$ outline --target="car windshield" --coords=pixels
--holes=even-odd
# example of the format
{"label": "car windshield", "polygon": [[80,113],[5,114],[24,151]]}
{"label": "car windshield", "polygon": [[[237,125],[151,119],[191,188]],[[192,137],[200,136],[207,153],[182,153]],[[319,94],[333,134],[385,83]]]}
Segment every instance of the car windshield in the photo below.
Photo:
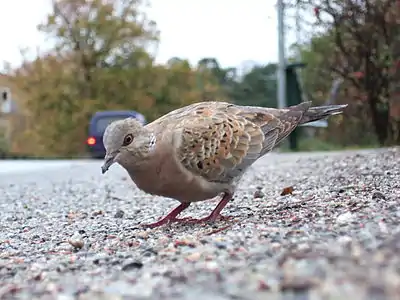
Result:
{"label": "car windshield", "polygon": [[124,119],[130,116],[105,116],[100,118],[99,118],[96,120],[95,129],[97,133],[102,134],[103,134],[107,126],[111,123],[117,120]]}

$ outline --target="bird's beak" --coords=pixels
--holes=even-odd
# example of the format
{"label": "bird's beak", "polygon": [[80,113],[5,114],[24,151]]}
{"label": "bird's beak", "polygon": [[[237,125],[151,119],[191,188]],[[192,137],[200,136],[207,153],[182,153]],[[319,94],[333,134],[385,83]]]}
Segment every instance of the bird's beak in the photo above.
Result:
{"label": "bird's beak", "polygon": [[116,153],[112,153],[110,154],[106,154],[105,159],[104,157],[104,162],[101,168],[102,174],[106,173],[112,164],[116,163],[115,162]]}

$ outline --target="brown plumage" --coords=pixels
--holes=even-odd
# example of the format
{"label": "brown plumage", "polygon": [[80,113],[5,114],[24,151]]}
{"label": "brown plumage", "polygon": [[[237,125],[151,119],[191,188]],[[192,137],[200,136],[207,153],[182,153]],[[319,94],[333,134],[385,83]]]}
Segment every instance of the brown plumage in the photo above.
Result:
{"label": "brown plumage", "polygon": [[144,127],[133,119],[126,119],[113,122],[106,129],[103,140],[107,153],[102,169],[105,173],[113,162],[117,162],[126,169],[132,179],[140,189],[148,193],[176,199],[182,203],[163,219],[147,226],[153,227],[182,220],[175,217],[193,202],[206,200],[222,194],[222,200],[209,216],[201,220],[185,219],[186,222],[214,221],[221,216],[220,212],[232,197],[238,182],[246,170],[258,159],[270,151],[293,131],[298,125],[321,119],[341,112],[348,105],[338,105],[311,107],[311,102],[305,102],[298,105],[283,109],[243,106],[222,102],[200,102],[172,111]]}

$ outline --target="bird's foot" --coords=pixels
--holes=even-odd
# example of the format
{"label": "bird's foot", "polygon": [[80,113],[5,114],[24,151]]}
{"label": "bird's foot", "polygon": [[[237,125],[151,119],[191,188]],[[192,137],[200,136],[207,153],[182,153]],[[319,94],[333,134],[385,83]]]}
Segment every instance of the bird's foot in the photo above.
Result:
{"label": "bird's foot", "polygon": [[170,213],[160,220],[156,222],[148,224],[143,224],[142,227],[149,228],[153,228],[168,224],[175,222],[180,222],[178,221],[183,220],[187,218],[180,219],[176,219],[179,214],[180,213],[190,205],[190,203],[181,203],[181,204],[170,212]]}
{"label": "bird's foot", "polygon": [[225,207],[232,197],[232,194],[225,193],[223,197],[216,207],[209,216],[200,219],[196,219],[188,217],[177,219],[178,214],[188,207],[191,203],[182,203],[172,211],[166,216],[160,220],[156,222],[150,224],[146,224],[142,225],[143,227],[152,228],[158,227],[164,225],[172,223],[186,223],[193,224],[197,223],[214,222],[218,219],[221,220],[228,220],[234,217],[229,216],[224,216],[220,214],[221,210]]}

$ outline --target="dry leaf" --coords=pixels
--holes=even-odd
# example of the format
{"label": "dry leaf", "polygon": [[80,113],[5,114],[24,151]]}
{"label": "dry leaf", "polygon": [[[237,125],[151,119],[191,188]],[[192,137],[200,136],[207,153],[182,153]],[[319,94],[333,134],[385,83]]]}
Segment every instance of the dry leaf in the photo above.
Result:
{"label": "dry leaf", "polygon": [[281,195],[282,196],[289,195],[287,194],[292,194],[294,190],[293,186],[288,186],[290,187],[286,187],[282,190]]}

